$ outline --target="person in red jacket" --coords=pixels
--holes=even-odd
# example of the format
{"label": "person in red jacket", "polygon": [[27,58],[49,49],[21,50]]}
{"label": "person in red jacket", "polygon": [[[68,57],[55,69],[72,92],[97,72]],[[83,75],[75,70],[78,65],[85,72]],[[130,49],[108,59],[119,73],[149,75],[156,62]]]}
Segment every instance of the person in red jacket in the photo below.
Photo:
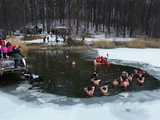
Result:
{"label": "person in red jacket", "polygon": [[0,44],[1,46],[5,46],[5,40],[0,39]]}
{"label": "person in red jacket", "polygon": [[108,64],[108,63],[107,59],[102,56],[98,56],[97,58],[96,56],[95,64]]}

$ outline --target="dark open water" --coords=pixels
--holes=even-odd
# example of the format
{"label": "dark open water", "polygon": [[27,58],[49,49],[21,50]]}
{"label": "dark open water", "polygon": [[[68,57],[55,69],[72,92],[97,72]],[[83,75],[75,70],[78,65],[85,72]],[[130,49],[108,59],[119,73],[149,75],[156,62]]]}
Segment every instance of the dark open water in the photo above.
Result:
{"label": "dark open water", "polygon": [[[38,88],[45,92],[59,95],[73,97],[84,97],[84,95],[83,88],[90,85],[90,81],[91,73],[96,69],[99,75],[99,78],[103,80],[104,81],[111,81],[119,77],[122,71],[126,71],[130,73],[132,73],[135,68],[126,66],[116,65],[112,64],[110,67],[104,66],[99,66],[95,67],[93,64],[93,59],[90,58],[97,55],[95,54],[89,55],[85,53],[67,51],[59,50],[53,51],[47,50],[40,50],[42,51],[37,51],[29,53],[29,68],[31,72],[40,75],[40,79],[41,78],[40,82],[32,82],[33,86]],[[135,83],[133,83],[129,89],[129,91],[154,90],[152,89],[155,89],[160,88],[160,82],[148,74],[145,74],[146,79],[145,83],[143,87],[141,87]],[[120,90],[122,89],[113,89],[110,85],[110,95],[114,95],[124,91]],[[76,61],[76,65],[72,65],[72,61]]]}

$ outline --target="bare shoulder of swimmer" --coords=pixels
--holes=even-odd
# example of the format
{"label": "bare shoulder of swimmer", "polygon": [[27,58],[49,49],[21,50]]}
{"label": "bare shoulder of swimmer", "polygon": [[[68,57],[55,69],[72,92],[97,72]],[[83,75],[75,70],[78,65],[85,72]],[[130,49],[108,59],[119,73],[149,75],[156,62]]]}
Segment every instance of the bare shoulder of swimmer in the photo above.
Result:
{"label": "bare shoulder of swimmer", "polygon": [[102,81],[100,80],[95,80],[94,83],[96,85],[100,85],[98,84]]}
{"label": "bare shoulder of swimmer", "polygon": [[129,75],[129,73],[127,71],[125,75],[128,77]]}
{"label": "bare shoulder of swimmer", "polygon": [[95,90],[95,86],[92,86],[92,90]]}
{"label": "bare shoulder of swimmer", "polygon": [[94,78],[89,79],[93,82],[94,80]]}
{"label": "bare shoulder of swimmer", "polygon": [[84,90],[85,91],[89,90],[85,87]]}

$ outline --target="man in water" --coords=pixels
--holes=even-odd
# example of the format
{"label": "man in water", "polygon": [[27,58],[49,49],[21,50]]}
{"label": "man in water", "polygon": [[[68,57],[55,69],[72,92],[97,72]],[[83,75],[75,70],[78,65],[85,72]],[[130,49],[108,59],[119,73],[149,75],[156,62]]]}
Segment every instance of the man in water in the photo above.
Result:
{"label": "man in water", "polygon": [[133,79],[133,74],[130,75],[128,72],[124,71],[123,71],[120,77],[118,78],[120,79],[117,79],[113,80],[112,85],[115,89],[116,88],[120,87],[125,90],[127,90],[131,83]]}
{"label": "man in water", "polygon": [[138,74],[137,81],[141,87],[142,85],[143,87],[145,80],[144,72],[143,71],[139,71]]}
{"label": "man in water", "polygon": [[101,80],[102,79],[98,79],[98,75],[96,71],[94,71],[91,77],[91,82],[96,86],[98,86],[100,84]]}

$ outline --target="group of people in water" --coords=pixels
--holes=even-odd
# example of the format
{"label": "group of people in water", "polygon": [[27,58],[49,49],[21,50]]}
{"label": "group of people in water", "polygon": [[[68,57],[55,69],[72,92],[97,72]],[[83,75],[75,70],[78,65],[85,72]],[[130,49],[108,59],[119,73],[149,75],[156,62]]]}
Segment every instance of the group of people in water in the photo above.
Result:
{"label": "group of people in water", "polygon": [[94,60],[94,64],[96,65],[97,64],[106,65],[110,65],[110,62],[108,60],[108,55],[107,53],[107,58],[106,58],[102,56],[95,57],[97,58]]}
{"label": "group of people in water", "polygon": [[125,91],[127,91],[131,84],[135,81],[138,85],[143,86],[145,81],[145,73],[144,71],[135,69],[133,73],[129,74],[129,73],[125,71],[124,70],[121,74],[119,78],[112,81],[111,82],[107,81],[102,81],[102,80],[98,78],[98,74],[95,70],[93,73],[90,80],[91,83],[90,86],[84,88],[84,90],[85,94],[89,97],[98,96],[106,96],[110,95],[109,85],[110,86],[112,86],[112,88],[119,88]]}
{"label": "group of people in water", "polygon": [[22,55],[20,50],[20,46],[17,47],[16,45],[12,45],[9,41],[2,39],[0,39],[0,58],[1,60],[12,59],[13,58],[15,62],[15,67],[17,67],[17,63],[18,64],[22,61],[20,60],[21,58],[22,57],[24,56]]}

